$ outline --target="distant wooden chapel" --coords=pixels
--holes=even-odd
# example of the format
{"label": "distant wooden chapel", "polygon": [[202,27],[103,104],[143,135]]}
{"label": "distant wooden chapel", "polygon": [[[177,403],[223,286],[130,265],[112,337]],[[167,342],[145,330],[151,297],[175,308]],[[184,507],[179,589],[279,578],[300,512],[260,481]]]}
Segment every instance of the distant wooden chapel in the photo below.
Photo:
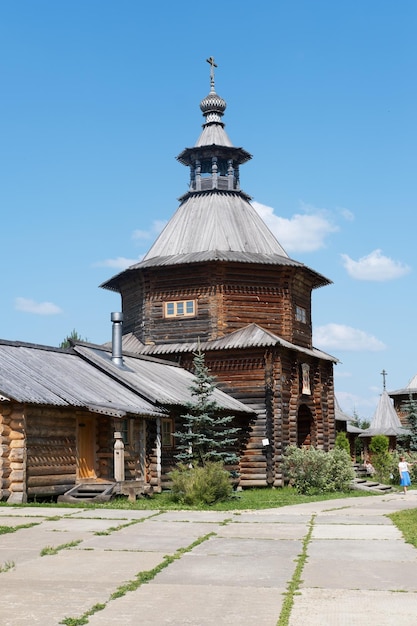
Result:
{"label": "distant wooden chapel", "polygon": [[[241,486],[284,486],[282,456],[288,445],[310,445],[326,451],[333,446],[335,434],[335,412],[333,366],[337,359],[312,347],[311,297],[313,289],[330,284],[328,279],[301,263],[290,258],[251,205],[250,198],[240,187],[240,167],[252,157],[242,147],[235,147],[227,135],[222,119],[227,104],[215,91],[213,59],[208,59],[211,64],[210,93],[200,103],[204,121],[201,133],[194,147],[184,149],[176,158],[190,170],[189,190],[181,197],[178,209],[142,261],[113,277],[101,286],[121,294],[124,318],[123,345],[125,350],[175,361],[189,370],[192,366],[193,355],[199,346],[205,352],[206,362],[221,389],[254,409],[254,417],[241,426],[239,475]],[[176,451],[164,449],[165,472]]]}

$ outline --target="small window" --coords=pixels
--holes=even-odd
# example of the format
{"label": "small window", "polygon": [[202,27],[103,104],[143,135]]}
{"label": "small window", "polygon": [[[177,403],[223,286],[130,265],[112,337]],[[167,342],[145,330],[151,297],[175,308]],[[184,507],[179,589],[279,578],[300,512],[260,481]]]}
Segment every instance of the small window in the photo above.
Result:
{"label": "small window", "polygon": [[196,300],[182,300],[180,301],[173,301],[164,303],[164,317],[182,317],[186,316],[190,317],[196,315]]}
{"label": "small window", "polygon": [[173,447],[173,440],[174,420],[167,418],[168,419],[163,418],[161,421],[161,442],[163,447]]}
{"label": "small window", "polygon": [[298,306],[296,306],[296,321],[303,323],[305,323],[307,322],[307,318],[306,309],[302,307]]}
{"label": "small window", "polygon": [[119,423],[119,431],[121,432],[122,440],[125,445],[130,445],[133,441],[133,419],[122,419]]}

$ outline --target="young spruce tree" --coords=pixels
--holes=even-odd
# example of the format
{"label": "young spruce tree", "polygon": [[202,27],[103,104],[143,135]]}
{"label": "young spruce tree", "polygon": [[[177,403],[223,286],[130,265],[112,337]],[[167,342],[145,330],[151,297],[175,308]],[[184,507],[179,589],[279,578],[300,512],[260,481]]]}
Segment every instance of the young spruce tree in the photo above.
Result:
{"label": "young spruce tree", "polygon": [[407,419],[408,423],[407,427],[411,434],[408,440],[408,444],[410,451],[417,452],[417,402],[410,393],[408,400],[403,403],[401,408],[407,415]]}
{"label": "young spruce tree", "polygon": [[237,438],[238,428],[231,426],[233,416],[225,416],[220,413],[221,409],[212,397],[216,385],[205,363],[204,354],[199,350],[194,357],[194,380],[190,387],[194,401],[187,404],[188,411],[183,417],[183,425],[181,430],[173,433],[177,440],[178,453],[176,457],[178,462],[194,467],[203,467],[209,462],[221,462],[225,464],[236,464],[240,458],[231,449]]}

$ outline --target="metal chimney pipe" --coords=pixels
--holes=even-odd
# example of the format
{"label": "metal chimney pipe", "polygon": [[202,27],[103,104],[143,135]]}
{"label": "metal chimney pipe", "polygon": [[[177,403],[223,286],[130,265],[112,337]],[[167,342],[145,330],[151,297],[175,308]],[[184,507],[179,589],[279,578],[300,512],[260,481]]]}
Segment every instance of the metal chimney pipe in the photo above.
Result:
{"label": "metal chimney pipe", "polygon": [[112,356],[111,358],[113,363],[118,366],[123,366],[122,336],[122,325],[124,317],[122,312],[111,312],[112,330]]}

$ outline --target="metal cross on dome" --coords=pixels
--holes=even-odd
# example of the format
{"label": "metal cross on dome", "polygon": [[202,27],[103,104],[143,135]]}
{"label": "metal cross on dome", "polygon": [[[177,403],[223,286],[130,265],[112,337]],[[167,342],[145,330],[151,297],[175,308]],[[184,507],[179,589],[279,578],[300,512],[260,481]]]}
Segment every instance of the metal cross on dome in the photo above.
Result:
{"label": "metal cross on dome", "polygon": [[384,368],[381,373],[381,374],[383,377],[383,389],[385,392],[386,388],[386,379],[387,373]]}
{"label": "metal cross on dome", "polygon": [[210,64],[210,81],[212,89],[214,89],[214,70],[215,66],[216,68],[218,67],[216,63],[215,62],[214,57],[210,56],[206,61]]}

